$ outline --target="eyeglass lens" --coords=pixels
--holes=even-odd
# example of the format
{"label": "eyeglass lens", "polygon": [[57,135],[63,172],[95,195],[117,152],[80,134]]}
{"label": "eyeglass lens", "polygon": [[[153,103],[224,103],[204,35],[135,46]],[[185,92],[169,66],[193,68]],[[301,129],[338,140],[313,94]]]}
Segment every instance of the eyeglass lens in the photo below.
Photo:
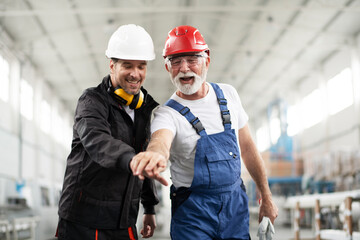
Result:
{"label": "eyeglass lens", "polygon": [[169,60],[172,67],[179,67],[181,64],[183,60],[190,66],[194,66],[198,64],[199,62],[199,58],[203,56],[201,55],[192,55],[190,56],[181,56],[170,58]]}

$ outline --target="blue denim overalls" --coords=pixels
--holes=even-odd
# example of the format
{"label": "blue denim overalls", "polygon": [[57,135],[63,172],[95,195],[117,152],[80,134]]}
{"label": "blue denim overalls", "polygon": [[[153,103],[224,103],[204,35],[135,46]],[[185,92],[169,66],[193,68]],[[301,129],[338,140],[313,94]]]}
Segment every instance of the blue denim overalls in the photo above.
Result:
{"label": "blue denim overalls", "polygon": [[227,107],[227,101],[218,85],[211,83],[217,96],[224,127],[224,131],[219,133],[208,135],[202,125],[199,119],[193,115],[188,107],[185,107],[171,98],[165,105],[171,107],[176,110],[186,118],[200,136],[197,145],[194,164],[194,177],[190,188],[181,187],[177,189],[171,185],[172,214],[171,227],[171,236],[173,240],[210,240],[237,239],[246,240],[250,239],[249,232],[249,222],[248,199],[245,192],[245,188],[240,177],[241,169],[240,155],[234,128],[231,129],[230,113]]}

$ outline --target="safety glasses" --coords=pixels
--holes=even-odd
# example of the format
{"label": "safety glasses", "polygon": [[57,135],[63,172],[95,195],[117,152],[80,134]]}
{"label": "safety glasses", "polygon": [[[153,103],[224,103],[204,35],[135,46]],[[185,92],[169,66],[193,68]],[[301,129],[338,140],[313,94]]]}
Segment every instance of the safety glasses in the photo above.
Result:
{"label": "safety glasses", "polygon": [[188,67],[192,67],[196,66],[200,64],[200,59],[207,56],[200,54],[196,54],[194,55],[183,55],[174,57],[166,58],[166,64],[173,69],[179,69],[182,64],[183,60],[184,61],[186,62]]}

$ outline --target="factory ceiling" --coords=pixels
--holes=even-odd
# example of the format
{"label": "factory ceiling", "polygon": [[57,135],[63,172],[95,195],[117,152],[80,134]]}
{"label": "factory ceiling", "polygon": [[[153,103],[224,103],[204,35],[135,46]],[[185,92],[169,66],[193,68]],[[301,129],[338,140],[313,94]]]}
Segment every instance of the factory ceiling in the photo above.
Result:
{"label": "factory ceiling", "polygon": [[12,43],[12,48],[19,52],[34,65],[44,79],[71,111],[75,109],[77,99],[85,88],[97,85],[109,71],[109,61],[104,55],[110,35],[121,25],[132,23],[143,26],[153,38],[156,54],[156,60],[149,63],[148,74],[145,86],[160,103],[164,103],[174,90],[164,66],[162,51],[168,31],[179,25],[191,25],[198,28],[207,42],[210,49],[211,62],[207,81],[232,84],[237,90],[247,112],[254,118],[265,113],[269,103],[280,96],[294,92],[303,79],[320,67],[323,62],[337,52],[352,45],[354,37],[360,30],[360,0],[185,0],[63,0],[0,0],[0,30],[8,33]]}

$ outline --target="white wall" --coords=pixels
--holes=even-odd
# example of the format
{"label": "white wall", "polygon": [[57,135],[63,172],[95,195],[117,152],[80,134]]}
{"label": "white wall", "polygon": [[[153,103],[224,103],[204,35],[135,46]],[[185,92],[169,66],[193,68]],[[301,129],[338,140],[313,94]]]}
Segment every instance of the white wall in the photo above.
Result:
{"label": "white wall", "polygon": [[[320,153],[344,148],[359,149],[360,147],[360,122],[358,116],[359,99],[355,99],[355,103],[351,106],[334,115],[327,115],[322,122],[310,128],[304,130],[300,136],[300,140],[303,152],[311,151],[315,151]],[[340,51],[327,61],[326,61],[322,67],[322,74],[325,79],[329,79],[340,72],[346,67],[350,67],[353,73],[355,73],[359,63],[353,64],[354,59],[351,54],[351,51],[356,51],[359,57],[359,45],[345,47],[342,51]],[[358,95],[360,91],[360,89],[354,87],[354,93]],[[358,76],[354,76],[354,82],[358,84],[359,80]],[[317,83],[314,83],[314,87],[316,87]]]}
{"label": "white wall", "polygon": [[[50,104],[52,109],[57,111],[66,125],[61,132],[71,132],[72,114],[64,108],[54,93],[37,72],[35,67],[24,57],[20,59],[14,56],[23,56],[9,50],[4,42],[8,38],[0,39],[0,55],[6,59],[10,65],[9,99],[6,103],[0,99],[0,207],[4,207],[7,203],[8,197],[25,197],[33,213],[41,217],[40,223],[37,229],[37,239],[48,239],[54,236],[57,222],[57,207],[65,169],[66,158],[69,153],[71,142],[71,136],[60,142],[53,137],[54,128],[59,127],[54,125],[48,134],[40,129],[41,109],[41,100],[44,98]],[[22,76],[30,83],[33,88],[34,93],[33,120],[28,120],[19,113],[20,96],[19,92],[20,80]],[[41,191],[41,187],[47,188],[49,192],[49,200],[50,204],[46,206],[42,203]],[[24,183],[25,185],[20,192],[16,190],[16,183]]]}
{"label": "white wall", "polygon": [[[64,172],[64,166],[71,142],[69,138],[66,143],[58,143],[51,134],[45,134],[40,128],[37,119],[39,115],[39,107],[34,107],[34,119],[30,121],[21,116],[21,124],[19,121],[19,113],[18,109],[14,109],[13,105],[10,100],[18,98],[11,91],[11,96],[8,103],[0,102],[0,111],[3,115],[0,119],[0,162],[1,166],[0,171],[0,179],[4,178],[15,182],[20,180],[31,181],[39,179],[52,185],[57,186],[61,185]],[[5,193],[0,196],[0,202],[4,203],[9,195]],[[15,76],[11,76],[11,82],[20,81]],[[60,114],[63,116],[70,116],[70,114]],[[34,94],[39,90],[34,88]],[[26,77],[30,80],[31,74]],[[18,91],[13,92],[18,96]],[[42,81],[38,79],[36,81]]]}
{"label": "white wall", "polygon": [[[299,80],[297,85],[281,96],[289,105],[294,105],[314,90],[319,88],[324,92],[327,81],[339,73],[346,68],[350,68],[352,73],[353,82],[354,104],[331,116],[325,106],[323,120],[319,123],[309,128],[304,129],[294,137],[294,144],[295,158],[304,160],[304,170],[305,174],[314,175],[321,175],[318,171],[332,165],[331,159],[340,152],[349,152],[360,151],[360,34],[359,34],[348,40],[348,44],[343,46],[336,52],[323,61],[322,65],[318,66],[314,66],[312,72],[304,72],[304,76]],[[256,119],[254,130],[260,128],[264,123],[268,122],[268,117],[264,111],[263,119]],[[328,97],[324,93],[324,101],[325,103]],[[299,116],[300,120],[306,116]],[[339,163],[345,165],[348,163]],[[358,162],[354,164],[360,165]]]}

